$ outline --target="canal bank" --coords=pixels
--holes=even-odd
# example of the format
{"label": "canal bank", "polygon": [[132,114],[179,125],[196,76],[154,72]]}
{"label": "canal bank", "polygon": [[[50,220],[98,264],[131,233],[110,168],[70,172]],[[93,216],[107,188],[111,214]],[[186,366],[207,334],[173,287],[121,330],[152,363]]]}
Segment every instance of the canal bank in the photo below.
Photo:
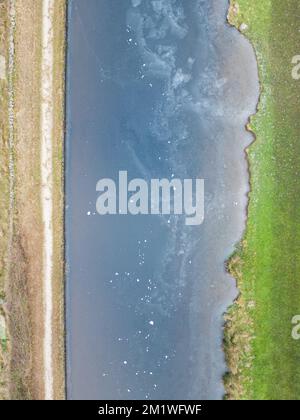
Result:
{"label": "canal bank", "polygon": [[240,0],[231,2],[229,21],[245,35],[253,44],[258,60],[261,85],[261,96],[257,113],[251,120],[249,127],[255,134],[256,140],[247,151],[251,176],[251,191],[249,195],[248,218],[247,227],[243,240],[229,265],[230,270],[237,279],[241,294],[236,304],[230,312],[226,332],[226,345],[228,361],[232,373],[225,379],[228,397],[232,399],[285,400],[300,398],[299,342],[292,337],[293,318],[300,313],[299,300],[300,292],[299,271],[300,263],[299,212],[300,202],[299,179],[299,136],[300,130],[299,107],[300,98],[299,77],[296,66],[300,39],[299,24],[300,4],[297,0],[279,1],[256,1]]}
{"label": "canal bank", "polygon": [[[3,399],[58,399],[64,397],[63,262],[63,190],[64,62],[65,32],[65,1],[55,0],[43,10],[44,2],[12,0],[1,2],[1,11],[5,9],[7,34],[5,75],[7,83],[3,91],[6,96],[6,113],[1,114],[2,132],[3,138],[1,159],[1,170],[5,172],[6,188],[1,190],[1,203],[8,203],[6,225],[3,225],[1,244],[5,257],[3,261],[1,287],[1,314],[5,314],[6,346],[1,348],[5,354],[5,364],[0,368],[5,378],[3,385]],[[53,49],[53,66],[49,69],[44,52],[43,43],[46,39],[42,32],[45,21],[46,8],[51,15],[51,42]],[[49,304],[45,295],[46,286],[52,290],[50,332],[54,338],[49,348],[46,332],[49,324],[49,315],[46,321]],[[52,251],[50,261],[46,254],[45,245],[47,241],[45,227],[52,225],[51,246]],[[42,116],[46,103],[48,108],[47,112],[53,123],[53,130],[45,134],[45,120]],[[45,141],[52,143],[54,153],[44,161],[42,146]],[[43,175],[44,165],[51,157],[52,181]],[[49,213],[45,212],[45,201],[53,203],[53,210]],[[46,267],[51,265],[51,278],[45,276]],[[46,188],[51,189],[51,195],[46,197],[42,192]],[[51,379],[47,370],[50,357]],[[53,84],[47,85],[47,80],[53,77]],[[1,211],[2,217],[7,213]]]}
{"label": "canal bank", "polygon": [[[248,175],[244,149],[253,139],[244,129],[250,115],[254,113],[258,98],[257,64],[251,46],[237,31],[226,24],[228,1],[154,1],[90,1],[87,9],[81,1],[71,0],[68,6],[68,37],[66,107],[66,284],[67,392],[70,399],[221,399],[224,394],[222,378],[226,368],[222,347],[223,333],[223,314],[237,295],[233,279],[225,272],[224,261],[232,253],[244,230],[248,187]],[[142,216],[98,216],[96,210],[96,185],[100,178],[115,179],[120,170],[127,170],[131,178],[141,178],[149,182],[152,178],[204,178],[206,187],[204,224],[197,227],[186,226],[180,217]]]}

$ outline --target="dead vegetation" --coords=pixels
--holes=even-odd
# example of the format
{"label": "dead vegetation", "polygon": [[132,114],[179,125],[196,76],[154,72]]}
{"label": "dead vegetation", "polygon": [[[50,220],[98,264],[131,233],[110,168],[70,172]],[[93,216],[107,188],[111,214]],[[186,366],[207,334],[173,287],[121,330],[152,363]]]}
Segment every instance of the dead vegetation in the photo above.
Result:
{"label": "dead vegetation", "polygon": [[32,357],[31,352],[31,336],[32,332],[30,316],[28,288],[27,267],[26,257],[22,248],[20,239],[15,235],[11,258],[10,282],[7,294],[7,310],[8,328],[10,336],[9,348],[10,352],[9,375],[10,379],[9,384],[9,391],[10,399],[17,400],[26,400],[30,399],[31,393],[31,374],[30,370]]}
{"label": "dead vegetation", "polygon": [[9,190],[8,150],[8,123],[7,100],[7,84],[6,69],[8,46],[7,42],[8,24],[8,5],[6,0],[0,0],[0,54],[1,60],[0,89],[0,329],[0,395],[0,399],[8,399],[8,344],[6,321],[5,305],[6,293],[5,287],[6,277],[6,266],[7,246],[8,224]]}

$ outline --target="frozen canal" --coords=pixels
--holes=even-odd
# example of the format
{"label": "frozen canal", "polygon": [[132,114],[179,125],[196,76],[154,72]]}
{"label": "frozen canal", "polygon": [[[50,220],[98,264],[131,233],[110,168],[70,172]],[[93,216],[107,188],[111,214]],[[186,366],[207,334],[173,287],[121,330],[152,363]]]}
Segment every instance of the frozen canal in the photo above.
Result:
{"label": "frozen canal", "polygon": [[[254,54],[248,42],[237,31],[226,24],[228,0],[70,0],[68,9],[67,126],[66,151],[66,248],[67,270],[66,306],[67,356],[67,390],[69,399],[221,399],[224,393],[222,377],[226,369],[222,347],[223,314],[236,295],[235,282],[224,272],[224,262],[241,236],[244,227],[248,177],[244,149],[252,139],[244,130],[249,115],[255,111],[258,93],[257,69]],[[154,178],[205,179],[205,219],[201,226],[185,226],[185,216],[123,215],[100,216],[96,211],[96,184],[100,178],[111,178],[117,182],[119,171],[128,171],[128,179],[141,178],[149,182]]]}

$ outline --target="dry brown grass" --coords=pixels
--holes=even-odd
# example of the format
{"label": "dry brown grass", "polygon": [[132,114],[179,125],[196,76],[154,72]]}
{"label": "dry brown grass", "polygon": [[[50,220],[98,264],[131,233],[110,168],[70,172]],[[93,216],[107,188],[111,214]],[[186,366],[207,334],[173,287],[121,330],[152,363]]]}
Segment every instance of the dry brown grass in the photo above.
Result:
{"label": "dry brown grass", "polygon": [[[15,98],[15,202],[16,212],[15,231],[20,239],[20,245],[26,258],[26,269],[29,311],[31,324],[30,342],[27,342],[27,352],[31,354],[29,370],[30,380],[26,382],[31,388],[29,392],[31,399],[43,399],[43,316],[42,267],[43,259],[42,250],[43,230],[40,199],[40,123],[40,89],[39,85],[40,75],[42,2],[31,0],[16,0],[15,66],[14,94]],[[13,341],[15,346],[22,345],[22,339]],[[22,399],[23,393],[15,398]],[[11,277],[10,283],[14,282]]]}
{"label": "dry brown grass", "polygon": [[9,391],[10,399],[17,400],[27,400],[31,398],[31,373],[30,371],[32,363],[31,345],[32,339],[32,329],[30,315],[28,287],[27,264],[25,255],[21,245],[21,240],[15,235],[12,251],[10,274],[10,282],[7,295],[7,312],[8,326],[10,337],[9,350],[10,354],[9,373]]}
{"label": "dry brown grass", "polygon": [[[7,80],[0,80],[0,301],[0,316],[5,320],[5,294],[6,264],[8,226],[9,188],[8,153],[8,123],[7,100]],[[0,399],[8,399],[8,354],[7,341],[0,343]],[[8,42],[7,44],[8,22],[8,17],[7,0],[0,0],[0,54],[7,62]]]}

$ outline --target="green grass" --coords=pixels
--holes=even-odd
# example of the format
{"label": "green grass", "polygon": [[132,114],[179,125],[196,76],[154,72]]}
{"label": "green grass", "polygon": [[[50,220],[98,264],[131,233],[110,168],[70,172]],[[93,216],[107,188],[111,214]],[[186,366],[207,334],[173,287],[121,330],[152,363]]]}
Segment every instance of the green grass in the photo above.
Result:
{"label": "green grass", "polygon": [[294,81],[291,74],[293,66],[291,62],[293,56],[300,54],[300,2],[296,0],[240,0],[231,2],[232,6],[239,6],[229,12],[229,21],[239,28],[242,23],[247,24],[245,34],[253,44],[258,60],[261,89],[261,96],[258,112],[251,120],[250,129],[256,134],[256,139],[248,151],[251,179],[251,187],[247,229],[241,246],[229,264],[229,268],[238,280],[241,296],[228,315],[229,322],[226,331],[225,344],[229,365],[233,373],[226,377],[226,384],[229,398],[260,399],[300,399],[300,341],[293,340],[291,336],[292,327],[291,318],[300,312],[300,81]]}

